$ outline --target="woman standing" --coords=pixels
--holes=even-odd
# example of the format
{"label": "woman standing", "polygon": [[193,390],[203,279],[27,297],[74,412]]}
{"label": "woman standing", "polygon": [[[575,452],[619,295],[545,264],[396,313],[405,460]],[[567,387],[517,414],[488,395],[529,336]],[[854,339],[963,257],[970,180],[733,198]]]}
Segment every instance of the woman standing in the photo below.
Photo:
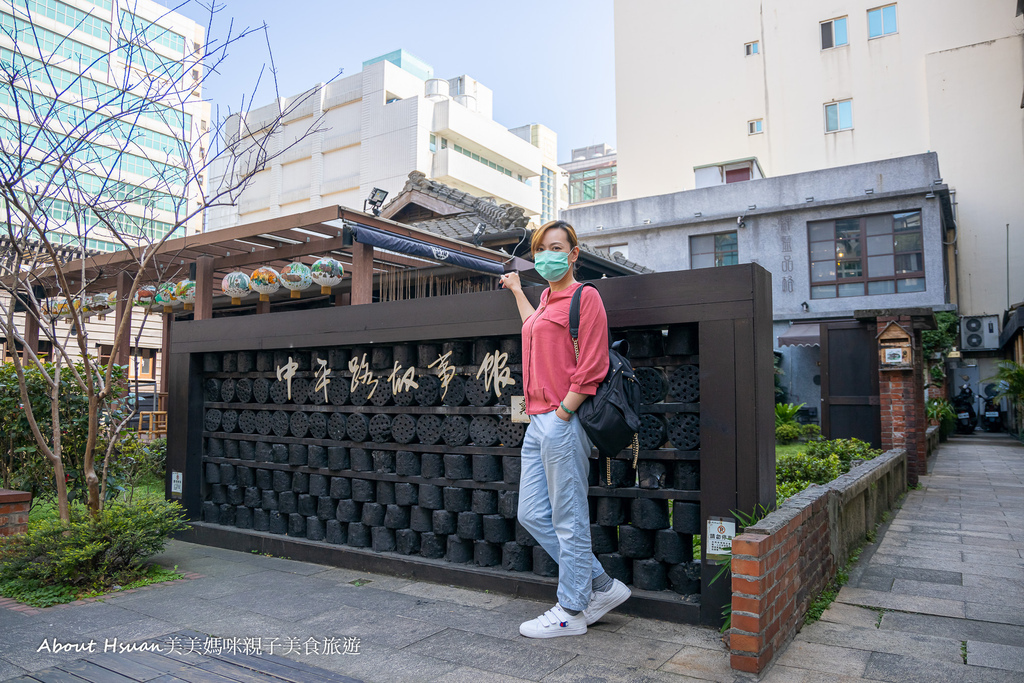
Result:
{"label": "woman standing", "polygon": [[628,587],[607,575],[592,552],[588,498],[589,456],[593,445],[574,413],[588,396],[593,396],[609,369],[607,316],[599,294],[590,286],[581,293],[578,361],[569,330],[569,312],[572,295],[581,285],[574,278],[573,267],[579,256],[578,238],[572,226],[563,221],[552,221],[537,229],[530,243],[537,273],[551,284],[541,295],[539,307],[535,310],[524,295],[518,274],[512,272],[501,277],[502,286],[513,292],[523,321],[522,350],[526,411],[531,420],[522,445],[518,520],[559,565],[558,601],[552,609],[520,626],[520,633],[527,637],[544,638],[587,633],[587,627],[631,596]]}

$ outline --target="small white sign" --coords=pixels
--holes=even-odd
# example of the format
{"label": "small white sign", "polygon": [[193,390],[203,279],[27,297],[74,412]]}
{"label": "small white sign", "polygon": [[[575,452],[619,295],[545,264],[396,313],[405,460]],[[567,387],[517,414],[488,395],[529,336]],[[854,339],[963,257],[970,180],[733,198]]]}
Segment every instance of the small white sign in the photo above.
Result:
{"label": "small white sign", "polygon": [[706,545],[706,557],[714,559],[725,559],[731,555],[731,547],[732,541],[735,536],[735,521],[712,517],[707,521]]}
{"label": "small white sign", "polygon": [[511,419],[513,423],[530,423],[530,416],[526,414],[525,396],[513,396],[511,400]]}
{"label": "small white sign", "polygon": [[171,486],[171,493],[181,495],[183,490],[183,476],[182,472],[172,471]]}
{"label": "small white sign", "polygon": [[899,364],[903,362],[903,350],[899,348],[885,348],[885,362],[889,364]]}

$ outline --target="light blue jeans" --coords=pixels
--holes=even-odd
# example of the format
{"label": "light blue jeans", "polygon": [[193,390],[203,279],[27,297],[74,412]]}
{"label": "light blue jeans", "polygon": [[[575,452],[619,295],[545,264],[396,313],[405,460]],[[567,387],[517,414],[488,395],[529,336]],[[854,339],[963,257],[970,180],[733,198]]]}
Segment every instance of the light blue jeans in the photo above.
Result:
{"label": "light blue jeans", "polygon": [[589,455],[593,446],[576,416],[567,423],[552,412],[532,416],[521,448],[521,476],[519,492],[518,520],[559,565],[558,602],[566,609],[583,610],[589,605],[592,580],[603,573],[603,568],[592,552],[588,498]]}

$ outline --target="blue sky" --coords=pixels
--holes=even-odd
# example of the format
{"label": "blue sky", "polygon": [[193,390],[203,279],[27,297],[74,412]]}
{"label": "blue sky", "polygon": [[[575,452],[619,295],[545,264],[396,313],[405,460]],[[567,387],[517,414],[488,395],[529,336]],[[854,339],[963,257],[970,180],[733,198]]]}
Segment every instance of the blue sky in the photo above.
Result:
{"label": "blue sky", "polygon": [[[371,2],[304,0],[227,0],[214,19],[211,36],[223,38],[232,19],[235,31],[267,23],[281,95],[293,95],[335,75],[340,68],[347,74],[359,72],[363,61],[402,47],[434,67],[435,76],[448,78],[467,73],[494,91],[494,119],[508,128],[538,122],[555,130],[559,137],[559,161],[567,161],[573,148],[604,142],[615,147],[614,66],[612,0],[520,0],[513,2],[454,0],[426,3],[403,0],[377,0]],[[262,65],[270,63],[266,42],[261,33],[236,43],[223,67],[205,83],[204,95],[223,114],[238,111],[243,97],[250,98]],[[198,2],[158,1],[205,25],[210,16]],[[268,79],[256,92],[256,106],[271,102],[275,95]]]}

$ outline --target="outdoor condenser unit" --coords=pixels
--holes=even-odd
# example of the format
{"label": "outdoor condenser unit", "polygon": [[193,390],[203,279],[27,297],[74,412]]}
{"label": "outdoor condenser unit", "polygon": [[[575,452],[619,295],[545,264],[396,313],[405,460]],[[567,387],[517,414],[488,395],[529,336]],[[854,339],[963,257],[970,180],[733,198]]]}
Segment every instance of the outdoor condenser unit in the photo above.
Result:
{"label": "outdoor condenser unit", "polygon": [[995,315],[987,316],[965,316],[961,318],[960,326],[961,332],[961,350],[968,351],[995,350],[999,348],[999,337],[1000,333],[999,316]]}

